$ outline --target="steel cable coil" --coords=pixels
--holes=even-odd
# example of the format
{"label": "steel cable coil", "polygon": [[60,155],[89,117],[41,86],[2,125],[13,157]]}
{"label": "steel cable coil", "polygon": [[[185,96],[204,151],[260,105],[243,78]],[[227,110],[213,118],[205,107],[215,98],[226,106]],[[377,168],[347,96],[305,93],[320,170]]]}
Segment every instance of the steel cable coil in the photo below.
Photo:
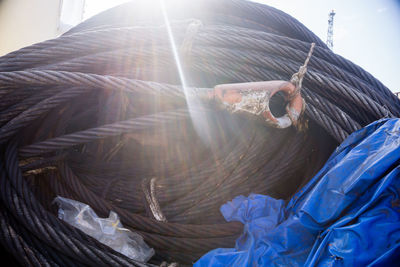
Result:
{"label": "steel cable coil", "polygon": [[[400,102],[384,85],[363,69],[328,49],[322,41],[295,19],[271,7],[241,0],[168,1],[164,11],[158,2],[134,1],[109,10],[82,23],[58,38],[33,45],[0,57],[0,206],[0,244],[20,265],[50,266],[103,265],[122,266],[146,266],[113,250],[57,218],[57,209],[52,202],[57,194],[89,204],[101,216],[107,216],[111,209],[118,213],[124,226],[142,235],[147,243],[156,250],[156,255],[147,265],[168,261],[190,264],[210,249],[233,246],[242,229],[241,224],[225,222],[219,211],[220,205],[240,194],[259,193],[286,200],[320,169],[335,147],[351,133],[380,118],[400,116]],[[288,80],[303,63],[312,42],[317,43],[300,93],[307,103],[301,128],[274,129],[242,116],[220,110],[200,97],[217,84],[269,80]],[[145,195],[144,188],[150,187],[151,181],[155,183],[155,196],[166,221],[156,220]],[[278,94],[270,103],[272,111],[278,115],[284,112],[284,98]],[[180,73],[168,30],[169,25],[182,63],[184,76]],[[195,21],[198,28],[194,34],[189,31]],[[186,82],[186,87],[182,87],[182,77]]]}

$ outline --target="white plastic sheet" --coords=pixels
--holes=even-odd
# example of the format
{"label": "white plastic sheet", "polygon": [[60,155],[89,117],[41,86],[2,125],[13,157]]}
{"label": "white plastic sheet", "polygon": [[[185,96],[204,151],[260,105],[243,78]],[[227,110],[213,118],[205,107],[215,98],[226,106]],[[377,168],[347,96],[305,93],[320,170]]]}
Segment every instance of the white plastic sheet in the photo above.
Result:
{"label": "white plastic sheet", "polygon": [[133,232],[128,229],[124,228],[119,219],[119,217],[115,212],[111,211],[108,218],[102,218],[98,217],[91,207],[86,204],[73,200],[57,196],[54,201],[59,206],[58,215],[60,219],[81,230],[95,239],[132,259],[142,262],[147,262],[154,254],[154,250],[147,245],[139,234]]}

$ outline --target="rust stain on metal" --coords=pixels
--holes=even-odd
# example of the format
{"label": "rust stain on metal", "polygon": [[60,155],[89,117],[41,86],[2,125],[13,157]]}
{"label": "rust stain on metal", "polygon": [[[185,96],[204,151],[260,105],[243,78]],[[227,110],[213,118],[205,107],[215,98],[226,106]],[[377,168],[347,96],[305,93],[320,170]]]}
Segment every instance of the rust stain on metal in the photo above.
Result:
{"label": "rust stain on metal", "polygon": [[[263,82],[240,83],[217,85],[208,97],[217,100],[226,109],[234,113],[239,112],[243,112],[263,117],[268,125],[278,128],[286,128],[292,125],[296,125],[303,110],[305,105],[305,102],[292,83],[285,81],[267,81]],[[270,112],[269,103],[271,97],[279,91],[284,92],[289,102],[286,108],[287,114],[277,118]]]}

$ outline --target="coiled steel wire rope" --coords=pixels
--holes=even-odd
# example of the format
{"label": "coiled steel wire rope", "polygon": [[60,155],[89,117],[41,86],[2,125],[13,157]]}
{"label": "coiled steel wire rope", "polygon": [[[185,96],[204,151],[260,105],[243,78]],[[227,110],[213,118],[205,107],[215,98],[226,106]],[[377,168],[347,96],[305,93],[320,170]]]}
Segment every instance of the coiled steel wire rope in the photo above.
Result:
{"label": "coiled steel wire rope", "polygon": [[[166,260],[189,264],[211,248],[232,246],[242,229],[241,224],[225,222],[218,210],[220,205],[240,194],[259,193],[287,199],[318,171],[335,147],[354,131],[380,118],[400,116],[400,102],[385,86],[363,69],[328,49],[322,41],[295,19],[272,7],[239,0],[168,1],[166,7],[175,43],[178,47],[188,88],[183,91],[161,7],[156,3],[150,6],[147,1],[135,1],[107,11],[84,22],[60,37],[24,48],[0,58],[0,226],[0,244],[20,265],[50,266],[103,265],[122,266],[142,266],[147,265],[129,259],[58,219],[52,201],[57,194],[89,204],[101,216],[107,216],[110,209],[118,213],[124,226],[142,235],[148,244],[157,251],[150,265]],[[301,128],[273,129],[246,118],[221,111],[201,97],[216,84],[268,80],[289,80],[303,62],[313,41],[316,45],[300,92],[307,103]],[[155,184],[155,196],[167,221],[156,221],[142,190],[153,180]],[[273,113],[282,114],[284,99],[278,94],[270,103]],[[198,27],[188,40],[188,30],[195,18]]]}

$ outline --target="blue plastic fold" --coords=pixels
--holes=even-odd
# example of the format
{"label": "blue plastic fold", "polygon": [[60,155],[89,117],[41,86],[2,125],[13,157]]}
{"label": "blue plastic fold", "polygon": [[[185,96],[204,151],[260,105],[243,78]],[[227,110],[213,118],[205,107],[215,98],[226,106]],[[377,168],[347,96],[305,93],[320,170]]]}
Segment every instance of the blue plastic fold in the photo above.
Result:
{"label": "blue plastic fold", "polygon": [[336,150],[316,176],[294,196],[288,203],[263,195],[252,194],[247,197],[239,196],[221,207],[221,212],[227,221],[241,221],[244,225],[243,234],[237,239],[235,248],[220,248],[209,252],[196,262],[194,266],[369,266],[388,266],[400,264],[400,119],[383,119],[373,123],[349,136]]}

